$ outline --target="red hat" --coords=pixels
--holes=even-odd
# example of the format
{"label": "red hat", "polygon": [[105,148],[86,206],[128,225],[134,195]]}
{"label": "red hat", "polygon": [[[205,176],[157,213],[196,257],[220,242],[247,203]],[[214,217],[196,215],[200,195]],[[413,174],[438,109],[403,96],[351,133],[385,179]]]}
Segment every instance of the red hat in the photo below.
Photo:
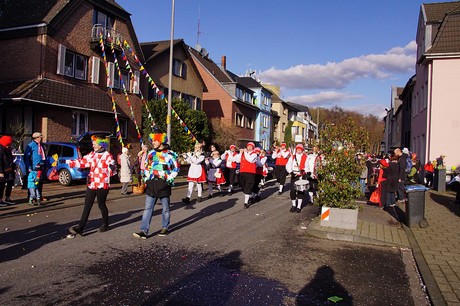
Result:
{"label": "red hat", "polygon": [[235,145],[231,145],[230,144],[229,149],[233,149],[231,148],[236,149],[236,146]]}
{"label": "red hat", "polygon": [[0,145],[4,146],[5,147],[6,147],[10,145],[11,145],[12,141],[12,137],[8,136],[2,136],[0,139]]}
{"label": "red hat", "polygon": [[281,146],[282,147],[286,147],[287,146],[286,143],[281,143],[280,147]]}
{"label": "red hat", "polygon": [[304,150],[304,146],[302,144],[298,144],[298,146],[297,144],[295,148],[296,150],[301,149],[303,151]]}
{"label": "red hat", "polygon": [[260,153],[261,151],[262,150],[258,147],[257,147],[253,150],[257,153]]}
{"label": "red hat", "polygon": [[386,167],[390,166],[389,165],[388,163],[385,159],[381,159],[379,162],[381,166]]}
{"label": "red hat", "polygon": [[250,143],[247,143],[246,147],[251,146],[254,148],[255,148],[255,146],[253,142],[248,142]]}

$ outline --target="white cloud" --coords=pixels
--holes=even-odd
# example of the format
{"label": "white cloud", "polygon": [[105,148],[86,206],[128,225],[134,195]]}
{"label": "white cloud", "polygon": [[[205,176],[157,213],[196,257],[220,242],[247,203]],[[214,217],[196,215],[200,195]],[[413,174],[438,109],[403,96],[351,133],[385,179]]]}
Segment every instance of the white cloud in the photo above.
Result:
{"label": "white cloud", "polygon": [[325,107],[338,105],[339,101],[340,102],[351,100],[362,99],[365,97],[360,95],[355,95],[344,93],[332,91],[324,91],[319,93],[310,95],[293,96],[284,98],[284,100],[304,105],[309,106],[314,106],[312,107],[320,106]]}
{"label": "white cloud", "polygon": [[276,84],[284,88],[297,89],[340,89],[345,87],[351,82],[358,79],[365,78],[387,79],[391,77],[395,74],[406,73],[414,70],[415,62],[416,46],[415,41],[412,41],[404,47],[395,47],[382,54],[372,54],[346,59],[341,62],[329,62],[325,64],[300,64],[284,70],[278,69],[274,67],[262,72],[260,76],[264,83]]}

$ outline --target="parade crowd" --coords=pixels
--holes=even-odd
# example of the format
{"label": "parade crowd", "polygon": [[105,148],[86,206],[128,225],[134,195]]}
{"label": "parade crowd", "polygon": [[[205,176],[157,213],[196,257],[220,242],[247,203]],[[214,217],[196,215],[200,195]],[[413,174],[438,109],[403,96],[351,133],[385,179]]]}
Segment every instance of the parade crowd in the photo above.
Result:
{"label": "parade crowd", "polygon": [[[273,171],[277,186],[276,193],[281,196],[287,189],[286,180],[290,176],[289,195],[291,202],[290,213],[300,213],[303,206],[313,203],[319,191],[318,171],[327,161],[316,146],[307,151],[301,143],[290,149],[286,143],[274,144],[270,153],[255,146],[254,142],[248,142],[243,149],[231,144],[222,154],[211,144],[208,151],[203,142],[196,142],[193,151],[179,155],[170,148],[166,134],[156,130],[149,135],[150,146],[143,144],[133,163],[127,147],[122,148],[122,153],[115,159],[108,150],[109,140],[104,137],[92,136],[93,151],[76,160],[65,160],[70,167],[90,169],[82,214],[78,224],[69,228],[69,239],[83,234],[92,207],[96,199],[103,219],[99,231],[104,232],[110,229],[108,211],[106,201],[110,188],[110,178],[118,173],[122,186],[121,193],[128,196],[128,185],[132,183],[133,173],[137,174],[138,184],[145,192],[145,205],[139,230],[132,235],[143,240],[148,238],[154,207],[159,199],[162,206],[162,215],[160,236],[168,236],[170,221],[170,198],[175,179],[180,172],[179,158],[190,164],[187,176],[188,185],[182,201],[186,205],[191,205],[194,191],[196,191],[196,203],[217,196],[221,197],[234,194],[236,182],[242,192],[242,203],[245,210],[262,199],[261,189],[265,187],[269,171]],[[367,195],[367,200],[380,208],[387,209],[396,205],[396,201],[405,202],[406,186],[412,184],[423,184],[429,188],[433,186],[433,178],[435,170],[443,166],[444,155],[422,165],[416,154],[406,149],[396,148],[384,156],[379,156],[361,153],[356,154],[356,161],[362,170],[358,178],[363,196]],[[24,160],[27,171],[28,205],[42,205],[45,200],[42,193],[43,179],[46,175],[45,162],[45,153],[40,132],[35,132],[25,150]],[[0,139],[0,206],[14,205],[11,195],[16,170],[11,149],[12,137],[3,135]],[[457,174],[449,184],[457,190],[456,203],[460,203],[460,175]],[[274,170],[267,163],[269,156],[274,162]],[[208,195],[204,198],[202,189],[207,187]]]}

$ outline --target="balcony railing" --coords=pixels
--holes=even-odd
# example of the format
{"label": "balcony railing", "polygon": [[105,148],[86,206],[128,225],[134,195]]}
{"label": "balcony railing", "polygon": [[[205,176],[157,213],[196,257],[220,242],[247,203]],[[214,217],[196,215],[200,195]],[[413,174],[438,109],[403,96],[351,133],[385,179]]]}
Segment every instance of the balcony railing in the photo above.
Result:
{"label": "balcony railing", "polygon": [[123,43],[123,39],[122,35],[115,30],[109,27],[104,26],[99,24],[97,24],[93,26],[91,36],[91,41],[93,42],[97,42],[100,40],[101,34],[104,41],[104,43],[112,42],[117,46]]}

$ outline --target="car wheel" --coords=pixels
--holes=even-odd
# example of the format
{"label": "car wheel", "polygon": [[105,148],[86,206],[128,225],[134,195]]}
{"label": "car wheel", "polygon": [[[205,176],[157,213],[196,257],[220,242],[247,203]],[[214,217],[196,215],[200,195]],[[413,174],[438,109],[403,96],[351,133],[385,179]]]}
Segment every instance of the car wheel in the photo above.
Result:
{"label": "car wheel", "polygon": [[72,178],[70,172],[66,169],[62,169],[59,173],[59,181],[61,184],[65,186],[69,186],[72,182]]}

